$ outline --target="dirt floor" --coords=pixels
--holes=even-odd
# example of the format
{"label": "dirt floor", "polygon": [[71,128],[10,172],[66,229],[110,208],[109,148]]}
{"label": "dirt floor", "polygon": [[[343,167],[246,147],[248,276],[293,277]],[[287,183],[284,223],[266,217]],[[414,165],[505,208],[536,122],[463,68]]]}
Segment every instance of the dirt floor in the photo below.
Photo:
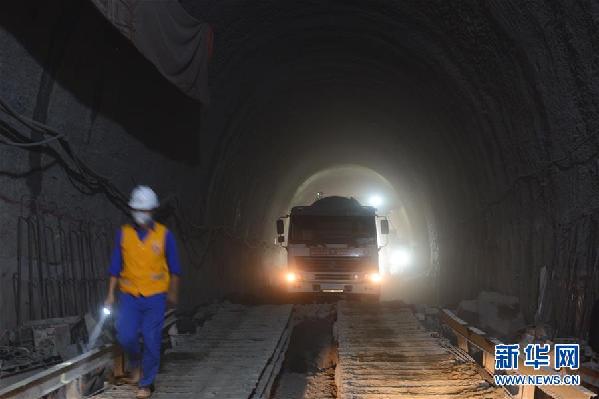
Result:
{"label": "dirt floor", "polygon": [[337,348],[333,332],[336,314],[335,304],[315,304],[311,305],[296,305],[294,315],[295,326],[291,338],[282,371],[273,390],[272,399],[323,399],[336,398],[335,373],[335,368],[337,360]]}

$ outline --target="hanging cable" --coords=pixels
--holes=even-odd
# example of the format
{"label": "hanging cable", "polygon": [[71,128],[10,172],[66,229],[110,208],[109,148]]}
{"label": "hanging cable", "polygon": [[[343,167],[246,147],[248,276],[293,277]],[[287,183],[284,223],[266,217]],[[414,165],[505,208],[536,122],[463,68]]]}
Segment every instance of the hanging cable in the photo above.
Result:
{"label": "hanging cable", "polygon": [[[0,140],[0,143],[33,144],[36,145],[17,145],[20,147],[33,151],[41,152],[56,159],[65,170],[71,182],[75,181],[81,185],[87,188],[88,192],[83,190],[75,184],[73,185],[80,191],[87,194],[103,192],[113,204],[123,211],[128,211],[126,196],[117,189],[108,179],[103,177],[96,173],[88,167],[75,155],[65,137],[64,134],[60,134],[39,124],[32,127],[38,131],[43,130],[50,133],[52,137],[38,142],[32,142],[30,138],[14,126],[0,118],[0,132],[5,138]],[[0,100],[0,110],[12,117],[21,121],[28,127],[30,121],[11,110],[7,112],[7,107],[5,103]],[[60,147],[55,147],[51,145],[54,142],[58,143]]]}
{"label": "hanging cable", "polygon": [[4,139],[0,139],[0,143],[6,145],[10,146],[23,147],[32,147],[44,145],[63,137],[63,135],[58,135],[60,136],[54,136],[44,140],[35,142],[15,142]]}
{"label": "hanging cable", "polygon": [[[5,137],[0,139],[0,144],[22,148],[32,151],[39,151],[54,158],[64,168],[71,183],[78,191],[87,195],[102,192],[119,209],[125,213],[129,212],[127,197],[111,183],[109,179],[100,175],[87,166],[75,153],[67,140],[65,134],[58,132],[49,126],[25,116],[14,110],[7,102],[0,98],[0,110],[15,122],[35,132],[51,136],[43,140],[33,141],[25,133],[21,132],[12,124],[0,118],[0,133]],[[232,228],[225,226],[196,225],[185,215],[177,197],[173,196],[175,204],[173,216],[177,219],[177,223],[184,234],[191,236],[190,230],[205,232],[219,232],[227,237],[240,241],[249,248],[269,248],[271,244],[262,240],[249,240],[245,237],[236,233]],[[58,148],[52,147],[52,143],[58,143]],[[181,215],[177,215],[177,210]]]}
{"label": "hanging cable", "polygon": [[59,133],[49,126],[42,123],[34,120],[16,112],[12,107],[1,98],[0,99],[0,109],[4,110],[7,114],[24,125],[36,131],[53,135],[59,135]]}

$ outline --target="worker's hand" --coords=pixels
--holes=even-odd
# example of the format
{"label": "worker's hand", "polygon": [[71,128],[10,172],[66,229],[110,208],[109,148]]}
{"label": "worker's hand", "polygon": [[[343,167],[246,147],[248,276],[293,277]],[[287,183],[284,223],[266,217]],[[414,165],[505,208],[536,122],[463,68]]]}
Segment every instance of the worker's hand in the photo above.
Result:
{"label": "worker's hand", "polygon": [[170,307],[174,307],[178,304],[179,290],[179,275],[175,275],[171,274],[170,284],[167,295],[167,305]]}
{"label": "worker's hand", "polygon": [[168,292],[167,297],[167,304],[171,307],[175,307],[178,303],[178,294],[176,291],[172,290]]}
{"label": "worker's hand", "polygon": [[104,302],[104,306],[110,309],[111,308],[112,308],[115,302],[115,298],[114,293],[109,293],[106,298]]}
{"label": "worker's hand", "polygon": [[104,305],[106,308],[111,309],[113,306],[115,302],[115,291],[118,284],[118,277],[114,276],[111,276],[110,279],[109,283],[108,294],[105,300]]}

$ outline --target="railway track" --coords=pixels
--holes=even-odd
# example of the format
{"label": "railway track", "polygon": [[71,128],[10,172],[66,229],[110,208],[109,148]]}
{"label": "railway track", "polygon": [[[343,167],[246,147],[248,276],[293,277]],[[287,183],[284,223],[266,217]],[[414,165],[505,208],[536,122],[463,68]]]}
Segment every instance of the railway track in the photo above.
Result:
{"label": "railway track", "polygon": [[393,303],[367,304],[341,302],[338,306],[337,330],[339,346],[339,358],[336,370],[336,379],[339,399],[402,399],[413,398],[448,399],[452,398],[469,399],[504,399],[508,397],[502,389],[492,386],[483,378],[479,367],[466,355],[422,327],[410,309]]}
{"label": "railway track", "polygon": [[[291,331],[291,305],[246,307],[235,305],[226,305],[194,335],[184,335],[176,336],[173,341],[173,349],[167,352],[163,360],[163,366],[155,382],[159,389],[152,398],[158,399],[186,399],[207,398],[230,399],[256,399],[268,397],[268,394],[281,366]],[[93,398],[100,399],[123,399],[134,398],[134,391],[132,387],[124,386],[114,386]]]}
{"label": "railway track", "polygon": [[[441,319],[457,334],[460,349],[434,333],[424,329],[409,308],[396,303],[371,304],[341,301],[337,306],[337,318],[334,329],[338,344],[334,376],[336,389],[337,399],[505,399],[509,398],[528,399],[537,397],[537,386],[528,386],[513,397],[490,383],[490,375],[467,354],[469,342],[487,353],[493,352],[493,341],[481,331],[470,327],[447,311],[443,311]],[[195,334],[172,336],[172,346],[163,357],[163,365],[156,381],[158,389],[153,399],[266,399],[271,397],[273,385],[281,369],[293,328],[292,305],[247,306],[224,304]],[[122,358],[115,346],[106,345],[0,390],[0,399],[36,399],[62,388],[75,388],[83,375],[116,362],[113,370],[121,372]],[[591,399],[596,397],[592,392],[576,386],[542,387],[547,397],[559,399]],[[108,386],[103,392],[95,395],[93,399],[134,399],[134,386]],[[305,391],[291,395],[296,398],[334,396],[335,389],[326,390],[327,395],[314,396],[309,389],[324,393],[323,386],[306,385]],[[76,389],[72,389],[69,398],[81,398]],[[315,378],[316,374],[299,375],[295,378]],[[483,355],[484,368],[491,373],[490,366]],[[316,339],[304,330],[302,337]],[[291,397],[281,390],[279,397]]]}

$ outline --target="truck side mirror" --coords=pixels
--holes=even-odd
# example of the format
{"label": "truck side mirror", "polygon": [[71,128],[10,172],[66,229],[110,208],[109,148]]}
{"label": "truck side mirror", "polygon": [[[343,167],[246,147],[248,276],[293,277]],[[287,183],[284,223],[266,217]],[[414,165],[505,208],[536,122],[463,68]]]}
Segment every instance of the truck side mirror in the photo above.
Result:
{"label": "truck side mirror", "polygon": [[389,225],[388,220],[384,219],[382,219],[380,223],[381,229],[381,234],[385,235],[389,234]]}
{"label": "truck side mirror", "polygon": [[282,219],[278,219],[276,223],[276,228],[278,236],[279,235],[284,235],[285,231],[284,221]]}
{"label": "truck side mirror", "polygon": [[285,239],[284,235],[279,235],[277,238],[278,243],[282,244],[283,242],[284,244]]}

